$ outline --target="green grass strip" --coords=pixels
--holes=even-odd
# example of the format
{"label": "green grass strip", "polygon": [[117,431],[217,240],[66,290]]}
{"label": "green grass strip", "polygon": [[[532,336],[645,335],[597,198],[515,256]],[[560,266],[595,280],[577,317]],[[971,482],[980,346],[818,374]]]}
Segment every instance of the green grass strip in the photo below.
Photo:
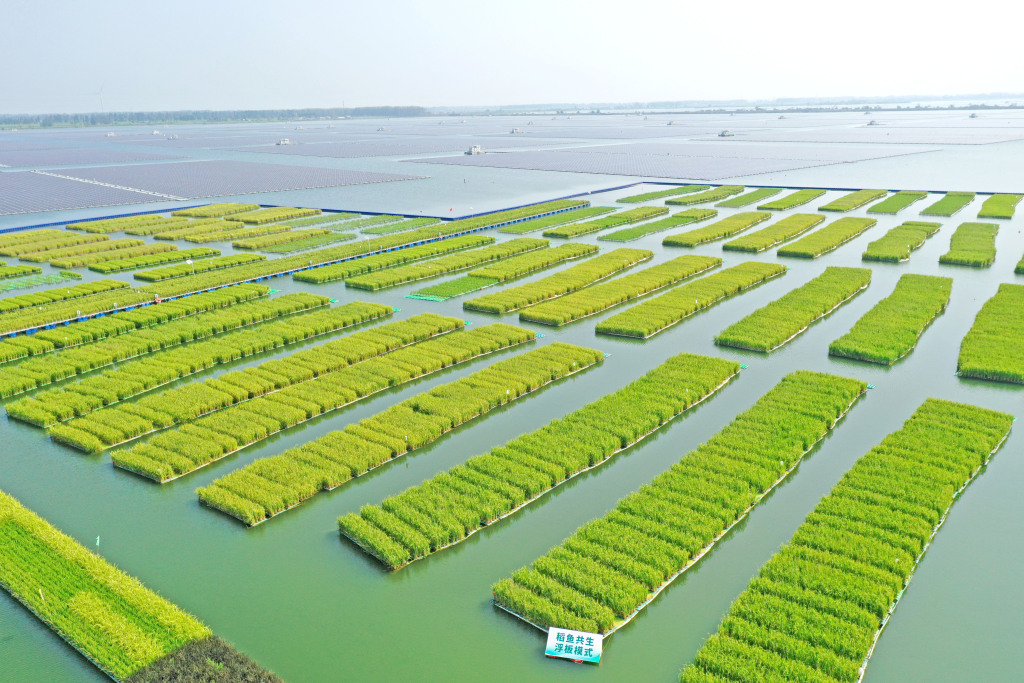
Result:
{"label": "green grass strip", "polygon": [[[380,392],[432,374],[446,368],[532,340],[536,336],[530,331],[498,323],[457,334],[419,342],[299,384],[295,384],[236,404],[161,434],[128,450],[115,451],[110,455],[115,465],[162,483],[183,476],[250,445],[260,442],[277,433]],[[277,472],[282,481],[257,483],[256,500],[279,493],[282,485],[286,485],[290,472],[299,474],[300,466],[294,465]],[[380,444],[395,444],[396,434],[390,431],[386,440],[382,435],[368,440]],[[231,479],[254,481],[247,473]],[[291,499],[284,502],[286,508],[298,501]],[[267,509],[268,516],[280,511]]]}
{"label": "green grass strip", "polygon": [[358,515],[350,514],[338,519],[340,533],[393,570],[467,539],[480,529],[519,510],[576,475],[607,462],[612,457],[670,422],[673,418],[717,392],[739,371],[738,363],[710,357],[682,354],[675,356],[631,384],[537,430],[510,441],[384,501],[378,506],[364,506]]}
{"label": "green grass strip", "polygon": [[547,240],[523,237],[472,250],[464,251],[439,258],[352,277],[345,280],[346,287],[372,291],[388,288],[411,282],[437,277],[532,251],[545,249],[550,244]]}
{"label": "green grass strip", "polygon": [[622,242],[631,241],[655,233],[688,224],[716,217],[719,212],[715,209],[693,208],[684,210],[663,219],[612,232],[598,237],[599,240]]}
{"label": "green grass strip", "polygon": [[511,224],[498,229],[499,232],[510,234],[523,234],[579,221],[604,215],[616,210],[612,207],[585,207],[566,212]]}
{"label": "green grass strip", "polygon": [[824,317],[868,287],[871,276],[870,269],[837,267],[830,266],[820,275],[732,325],[715,337],[715,344],[768,353],[780,347],[800,334],[816,321]]}
{"label": "green grass strip", "polygon": [[689,185],[673,187],[668,189],[644,193],[621,198],[617,200],[620,203],[637,203],[671,197],[703,191],[711,189],[710,185],[689,184]]}
{"label": "green grass strip", "polygon": [[782,219],[772,225],[723,244],[723,250],[757,253],[792,239],[818,225],[825,220],[824,216],[813,214],[793,214]]}
{"label": "green grass strip", "polygon": [[652,292],[677,283],[721,265],[721,258],[692,255],[685,255],[567,295],[538,305],[519,313],[520,321],[559,326],[593,315]]}
{"label": "green grass strip", "polygon": [[667,200],[665,204],[671,206],[685,206],[721,200],[736,194],[740,194],[744,190],[743,186],[724,185],[707,190],[699,193]]}
{"label": "green grass strip", "polygon": [[912,251],[922,246],[928,238],[937,233],[942,224],[916,221],[907,221],[892,229],[880,239],[870,242],[862,256],[862,260],[897,263],[909,260]]}
{"label": "green grass strip", "polygon": [[928,398],[902,426],[860,458],[808,516],[789,541],[764,566],[728,610],[717,633],[711,636],[680,676],[681,683],[709,683],[719,681],[785,680],[828,683],[861,681],[876,644],[927,549],[962,491],[982,470],[1010,432],[1013,416],[969,405]]}
{"label": "green grass strip", "polygon": [[868,203],[884,197],[889,193],[885,190],[876,190],[864,189],[850,193],[818,207],[818,211],[846,212],[860,207]]}
{"label": "green grass strip", "polygon": [[951,237],[950,250],[939,258],[940,264],[967,266],[980,268],[991,266],[994,262],[996,255],[995,239],[999,226],[995,224],[968,222],[960,225]]}
{"label": "green grass strip", "polygon": [[[634,618],[670,584],[703,557],[776,486],[786,479],[818,441],[825,437],[865,391],[866,385],[858,380],[800,370],[787,376],[717,434],[635,492],[624,498],[609,513],[578,528],[573,535],[532,563],[492,586],[494,604],[540,628],[556,627],[610,634]],[[647,403],[657,404],[660,397],[636,396],[639,405],[615,405],[625,413],[625,419],[610,410],[596,411],[588,425],[600,425],[602,438],[626,443],[632,432],[641,431],[628,420]],[[537,452],[534,459],[539,464],[557,458]],[[540,468],[528,460],[522,467]],[[657,424],[658,415],[647,418]],[[580,450],[565,444],[569,452]],[[751,681],[763,678],[737,678]]]}
{"label": "green grass strip", "polygon": [[782,192],[781,188],[759,188],[738,196],[733,197],[717,203],[716,206],[723,208],[742,208],[763,200]]}
{"label": "green grass strip", "polygon": [[844,217],[836,220],[821,229],[806,236],[789,245],[781,247],[776,253],[780,256],[814,259],[832,251],[857,237],[868,229],[877,224],[877,220],[873,218],[851,217]]}
{"label": "green grass strip", "polygon": [[749,261],[731,267],[675,288],[666,293],[636,305],[597,324],[596,333],[646,339],[678,323],[697,312],[705,309],[728,297],[741,293],[769,279],[786,274],[787,269],[784,265]]}
{"label": "green grass strip", "polygon": [[436,301],[440,301],[472,292],[552,267],[568,260],[586,257],[597,253],[599,249],[596,245],[573,243],[566,243],[552,248],[537,250],[489,264],[457,279],[414,291],[409,297]]}
{"label": "green grass strip", "polygon": [[822,189],[812,189],[811,188],[798,190],[783,197],[761,205],[756,206],[758,210],[765,210],[778,211],[791,209],[808,203],[824,195],[826,191]]}
{"label": "green grass strip", "polygon": [[958,359],[957,370],[960,376],[986,380],[1024,384],[1024,344],[1020,344],[1024,336],[1024,285],[1000,284],[997,293],[984,304],[977,315],[972,326],[962,341]]}
{"label": "green grass strip", "polygon": [[832,342],[829,348],[829,355],[848,358],[885,365],[891,365],[911,352],[927,327],[945,308],[951,295],[952,278],[913,274],[903,274],[899,280],[892,294],[878,303],[856,323],[848,333]]}
{"label": "green grass strip", "polygon": [[1008,219],[1014,215],[1016,205],[1020,202],[1024,195],[1018,194],[996,194],[987,198],[983,203],[977,218],[985,218]]}
{"label": "green grass strip", "polygon": [[694,247],[704,243],[734,235],[771,218],[771,214],[767,212],[741,212],[724,218],[709,225],[682,233],[667,236],[661,243],[665,246],[673,246]]}
{"label": "green grass strip", "polygon": [[146,666],[191,642],[211,636],[210,629],[191,616],[66,535],[23,506],[13,498],[0,490],[0,585],[69,644],[115,680],[123,681]]}
{"label": "green grass strip", "polygon": [[510,312],[570,293],[581,289],[652,258],[653,251],[621,248],[587,260],[582,263],[537,281],[502,291],[477,297],[464,302],[463,309],[499,314]]}
{"label": "green grass strip", "polygon": [[89,270],[105,274],[115,273],[169,263],[177,263],[192,259],[201,259],[220,256],[221,252],[219,250],[207,247],[200,247],[187,250],[177,250],[126,258],[118,258],[89,265]]}
{"label": "green grass strip", "polygon": [[904,190],[895,193],[887,198],[868,208],[867,213],[872,214],[879,214],[894,215],[910,205],[926,197],[928,193],[924,191],[908,191]]}
{"label": "green grass strip", "polygon": [[377,468],[409,452],[431,445],[445,434],[498,408],[556,381],[603,361],[604,354],[595,350],[556,342],[495,363],[468,376],[426,391],[359,422],[276,456],[260,459],[215,481],[197,492],[201,503],[230,515],[251,526],[299,504],[322,490],[331,490],[369,470]]}
{"label": "green grass strip", "polygon": [[615,213],[609,216],[592,221],[573,223],[547,230],[542,233],[544,237],[567,238],[572,238],[606,229],[612,227],[644,221],[659,216],[668,214],[669,210],[665,207],[648,207],[638,207]]}
{"label": "green grass strip", "polygon": [[973,201],[975,197],[975,193],[971,192],[949,192],[936,202],[921,211],[921,215],[928,215],[950,217],[962,209]]}

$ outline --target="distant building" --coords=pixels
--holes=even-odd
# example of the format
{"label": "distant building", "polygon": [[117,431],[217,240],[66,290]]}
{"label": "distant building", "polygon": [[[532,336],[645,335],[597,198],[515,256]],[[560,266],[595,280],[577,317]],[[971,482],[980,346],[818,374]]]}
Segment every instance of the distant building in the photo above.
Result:
{"label": "distant building", "polygon": [[480,145],[472,145],[468,150],[463,153],[466,155],[479,155],[485,153]]}

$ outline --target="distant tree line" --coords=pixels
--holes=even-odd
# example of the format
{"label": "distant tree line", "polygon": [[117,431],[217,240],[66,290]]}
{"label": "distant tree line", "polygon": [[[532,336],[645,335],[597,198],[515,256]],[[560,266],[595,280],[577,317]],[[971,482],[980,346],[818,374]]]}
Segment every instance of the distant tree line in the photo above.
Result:
{"label": "distant tree line", "polygon": [[418,106],[381,106],[375,107],[290,109],[270,110],[236,110],[220,111],[198,110],[151,112],[108,112],[18,115],[14,114],[0,114],[0,125],[9,126],[46,127],[171,124],[254,122],[335,119],[345,117],[415,117],[428,115],[428,110]]}

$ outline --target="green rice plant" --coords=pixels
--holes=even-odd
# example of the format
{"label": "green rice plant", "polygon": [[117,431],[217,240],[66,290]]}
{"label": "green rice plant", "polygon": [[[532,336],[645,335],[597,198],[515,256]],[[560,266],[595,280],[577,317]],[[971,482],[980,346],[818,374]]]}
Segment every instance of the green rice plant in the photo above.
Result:
{"label": "green rice plant", "polygon": [[977,218],[987,218],[1008,219],[1013,217],[1016,205],[1020,202],[1024,195],[1018,194],[994,194],[987,198],[983,203]]}
{"label": "green rice plant", "polygon": [[345,280],[346,287],[374,291],[424,279],[431,278],[501,260],[512,256],[546,248],[550,243],[546,240],[526,237],[513,239],[477,249],[457,253],[426,261],[354,276]]}
{"label": "green rice plant", "polygon": [[650,234],[715,217],[718,213],[716,209],[704,209],[696,208],[682,211],[660,220],[646,223],[599,236],[598,240],[602,240],[622,242],[635,240]]}
{"label": "green rice plant", "polygon": [[61,271],[55,274],[37,275],[0,282],[0,291],[4,292],[30,288],[46,284],[54,284],[70,280],[79,280],[83,278],[80,274],[67,271]]}
{"label": "green rice plant", "polygon": [[[229,241],[246,239],[283,233],[291,234],[292,228],[284,223],[276,223],[265,225],[247,225],[239,223],[234,223],[237,227],[230,227],[210,226],[199,232],[190,232],[180,238],[186,241],[199,244],[220,241]],[[180,230],[167,233],[160,233],[156,235],[156,239],[177,239],[169,236],[173,234],[180,234]]]}
{"label": "green rice plant", "polygon": [[129,238],[114,240],[104,240],[80,245],[30,252],[19,255],[19,260],[38,263],[66,257],[70,257],[99,252],[108,252],[146,244],[144,240]]}
{"label": "green rice plant", "polygon": [[604,215],[617,209],[610,207],[592,207],[588,206],[570,211],[547,216],[522,222],[515,223],[499,228],[499,232],[510,234],[523,234],[537,231]]}
{"label": "green rice plant", "polygon": [[822,274],[728,327],[715,338],[715,344],[769,353],[796,337],[814,322],[830,313],[868,287],[871,276],[870,269],[835,267],[829,266]]}
{"label": "green rice plant", "polygon": [[620,203],[637,203],[699,192],[711,189],[711,185],[707,185],[689,184],[691,185],[677,186],[663,190],[655,191],[624,197],[617,200]]}
{"label": "green rice plant", "polygon": [[973,406],[928,398],[903,425],[857,461],[801,525],[791,539],[764,566],[730,608],[716,634],[711,636],[680,676],[681,683],[751,680],[860,681],[878,640],[924,554],[962,490],[977,476],[1008,434],[1014,417]]}
{"label": "green rice plant", "polygon": [[109,241],[109,236],[100,234],[80,234],[63,232],[58,236],[43,241],[19,242],[0,247],[0,255],[7,256],[19,256],[23,254],[93,243]]}
{"label": "green rice plant", "polygon": [[911,191],[903,190],[895,193],[868,208],[867,213],[872,214],[881,214],[894,215],[910,205],[926,197],[928,193],[925,191]]}
{"label": "green rice plant", "polygon": [[817,258],[836,249],[846,243],[854,239],[868,229],[877,224],[877,220],[873,218],[851,217],[843,217],[789,245],[781,247],[776,253],[780,256],[785,256],[803,258]]}
{"label": "green rice plant", "polygon": [[65,235],[66,234],[63,230],[55,229],[36,229],[0,234],[0,248],[18,244],[30,244],[40,242],[45,242]]}
{"label": "green rice plant", "polygon": [[415,291],[408,297],[438,301],[469,293],[551,267],[568,260],[581,258],[597,253],[598,246],[576,243],[566,243],[555,247],[537,250],[492,263],[472,271],[467,275],[457,279]]}
{"label": "green rice plant", "polygon": [[848,333],[832,342],[829,348],[829,355],[848,358],[886,365],[891,365],[911,352],[926,328],[945,308],[950,298],[952,283],[951,278],[912,274],[903,274],[899,280],[893,293],[878,303],[856,323]]}
{"label": "green rice plant", "polygon": [[1018,275],[1024,274],[1024,257],[1018,262],[1015,268],[1014,273]]}
{"label": "green rice plant", "polygon": [[988,267],[993,264],[996,256],[995,238],[999,228],[997,224],[968,222],[960,225],[951,237],[950,250],[939,258],[939,263],[949,265],[957,265],[975,267]]}
{"label": "green rice plant", "polygon": [[824,195],[826,190],[809,188],[794,191],[790,194],[778,199],[757,206],[758,210],[780,211],[795,208],[808,203]]}
{"label": "green rice plant", "polygon": [[744,186],[722,185],[697,193],[666,200],[665,204],[671,206],[687,206],[721,200],[731,196],[739,194],[743,192]]}
{"label": "green rice plant", "polygon": [[892,229],[880,239],[870,242],[862,256],[862,260],[897,263],[909,260],[912,251],[922,246],[928,238],[937,233],[942,224],[916,221],[906,221]]}
{"label": "green rice plant", "polygon": [[153,228],[160,228],[151,234],[158,240],[171,240],[184,239],[196,235],[204,235],[229,230],[236,230],[245,228],[245,224],[235,221],[220,219],[200,219],[187,221],[175,226],[168,226],[161,224],[156,224]]}
{"label": "green rice plant", "polygon": [[211,636],[210,630],[199,621],[58,530],[5,493],[0,492],[0,585],[44,623],[115,680],[125,680],[146,666],[189,643]]}
{"label": "green rice plant", "polygon": [[[444,434],[499,407],[557,380],[603,361],[602,352],[557,342],[496,363],[466,377],[419,394],[341,431],[332,432],[310,443],[275,456],[258,460],[196,491],[202,503],[236,517],[251,526],[287,508],[283,498],[269,509],[261,504],[269,492],[262,488],[256,496],[249,495],[262,477],[290,491],[288,497],[302,501],[321,490],[330,490],[371,469],[377,468],[406,453],[433,443]],[[381,447],[399,437],[395,448]],[[335,450],[339,442],[346,442],[345,450]],[[233,501],[229,508],[223,506],[224,500]],[[259,513],[248,502],[263,508]]]}
{"label": "green rice plant", "polygon": [[825,220],[823,216],[812,214],[792,214],[767,227],[732,240],[723,245],[724,250],[739,251],[757,253],[794,238],[816,226]]}
{"label": "green rice plant", "polygon": [[198,219],[176,218],[170,220],[140,224],[125,228],[124,233],[138,236],[163,234],[181,229],[195,229],[202,226],[208,231],[228,224],[223,219]]}
{"label": "green rice plant", "polygon": [[846,212],[860,207],[868,203],[886,196],[889,192],[885,190],[876,190],[864,189],[855,191],[834,200],[823,205],[818,208],[819,211],[823,211]]}
{"label": "green rice plant", "polygon": [[996,294],[983,305],[961,344],[957,368],[958,374],[963,377],[1014,383],[1024,383],[1024,346],[1020,342],[1024,333],[1024,285],[1001,284]]}
{"label": "green rice plant", "polygon": [[694,247],[707,242],[731,236],[748,229],[752,226],[771,218],[771,214],[767,212],[742,212],[724,218],[712,224],[682,233],[667,236],[661,243],[665,246],[677,246]]}
{"label": "green rice plant", "polygon": [[260,249],[297,240],[331,234],[332,231],[325,228],[307,228],[309,229],[291,230],[286,232],[267,234],[234,241],[232,246],[241,249]]}
{"label": "green rice plant", "polygon": [[266,260],[265,256],[257,254],[232,254],[232,255],[214,258],[204,258],[198,262],[190,263],[183,263],[171,266],[138,272],[133,274],[134,279],[149,282],[155,282],[171,278],[180,277],[237,265]]}
{"label": "green rice plant", "polygon": [[200,247],[187,250],[175,250],[141,256],[137,256],[129,258],[117,258],[89,265],[89,270],[106,274],[115,273],[169,263],[176,263],[191,259],[201,259],[219,256],[221,252],[219,250],[206,247]]}
{"label": "green rice plant", "polygon": [[[215,387],[226,390],[242,389],[243,399],[221,410],[158,435],[134,448],[111,453],[115,465],[161,482],[177,478],[283,430],[386,390],[469,360],[535,339],[533,332],[496,323],[444,338],[429,339],[310,379],[277,384],[265,373],[230,373]],[[387,411],[392,418],[397,410],[402,413],[401,425],[390,427],[375,420],[373,430],[364,423],[348,426],[346,433],[364,437],[363,451],[371,444],[388,446],[385,460],[440,434],[439,427],[402,409]],[[287,508],[317,492],[323,472],[311,478],[299,474],[268,486],[260,486],[250,470],[231,477],[231,481],[246,480],[252,496],[239,489],[233,494],[257,501],[290,490],[284,498],[276,498]],[[302,464],[290,460],[285,467],[290,472],[304,469]],[[291,370],[279,363],[268,367],[283,374]],[[284,509],[266,506],[268,516]],[[280,461],[259,466],[277,469]],[[449,415],[455,404],[447,403]],[[337,464],[327,468],[338,471]],[[503,393],[510,390],[502,384]],[[555,372],[549,367],[548,376]]]}
{"label": "green rice plant", "polygon": [[751,261],[739,264],[675,288],[666,293],[636,305],[597,324],[596,333],[646,339],[680,322],[694,313],[705,309],[726,298],[743,292],[769,279],[786,274],[787,269],[783,265]]}
{"label": "green rice plant", "polygon": [[753,509],[766,494],[786,478],[820,439],[827,434],[867,388],[862,381],[800,370],[789,375],[721,431],[636,492],[622,499],[610,513],[579,528],[568,540],[492,587],[494,603],[541,628],[556,626],[609,634],[630,620],[668,584],[692,566]]}
{"label": "green rice plant", "polygon": [[463,303],[463,309],[494,313],[507,313],[576,291],[652,258],[653,251],[621,248],[587,260],[582,263],[537,281],[492,294],[483,295],[467,301]]}
{"label": "green rice plant", "polygon": [[298,239],[269,247],[263,248],[262,251],[268,253],[285,254],[317,248],[337,243],[349,241],[356,239],[357,235],[350,233],[329,232],[329,234]]}
{"label": "green rice plant", "polygon": [[193,218],[203,218],[220,217],[233,214],[255,210],[260,206],[256,204],[247,204],[231,202],[216,203],[203,206],[177,210],[172,212],[172,216],[181,216]]}
{"label": "green rice plant", "polygon": [[773,196],[781,192],[782,188],[758,188],[744,194],[727,199],[716,204],[717,207],[728,208],[742,208],[758,202]]}
{"label": "green rice plant", "polygon": [[128,259],[138,257],[177,251],[177,246],[172,244],[145,243],[141,245],[110,251],[106,251],[56,258],[50,261],[50,265],[59,268],[72,268],[84,266],[88,266],[113,260]]}
{"label": "green rice plant", "polygon": [[30,275],[34,275],[42,273],[42,269],[36,266],[20,265],[12,266],[0,266],[0,280],[8,279]]}
{"label": "green rice plant", "polygon": [[298,218],[303,218],[311,216],[317,216],[321,214],[320,209],[308,208],[282,207],[269,207],[249,211],[237,212],[231,214],[233,220],[256,225]]}
{"label": "green rice plant", "polygon": [[521,321],[558,326],[595,314],[696,275],[721,265],[721,259],[694,255],[686,255],[624,276],[602,284],[598,284],[522,311],[519,316]]}
{"label": "green rice plant", "polygon": [[662,215],[668,214],[668,209],[664,207],[638,207],[614,213],[608,216],[591,221],[573,223],[547,230],[542,233],[544,237],[572,238],[598,231],[611,227],[644,221]]}
{"label": "green rice plant", "polygon": [[926,215],[950,217],[955,214],[973,201],[976,195],[972,192],[948,192],[940,199],[928,207],[920,211],[921,215]]}
{"label": "green rice plant", "polygon": [[359,218],[361,214],[349,212],[338,212],[326,211],[320,215],[312,217],[287,221],[288,225],[293,228],[301,228],[313,226],[329,225]]}
{"label": "green rice plant", "polygon": [[[740,370],[737,362],[680,353],[631,384],[541,428],[491,450],[384,501],[378,506],[365,506],[358,515],[350,514],[339,519],[340,532],[393,570],[459,542],[486,525],[511,514],[577,474],[597,466],[670,422],[673,418],[717,392]],[[380,532],[392,540],[381,544]]]}
{"label": "green rice plant", "polygon": [[75,299],[129,287],[128,283],[114,280],[104,279],[67,287],[60,287],[24,295],[0,299],[0,312],[5,313],[52,303]]}
{"label": "green rice plant", "polygon": [[143,224],[164,222],[170,220],[158,214],[142,214],[142,215],[69,223],[65,227],[70,230],[78,230],[91,233],[106,233],[118,231],[122,231],[127,228]]}
{"label": "green rice plant", "polygon": [[[383,235],[388,234],[426,227],[440,223],[440,219],[429,217],[417,217],[419,218],[403,219],[381,225],[366,227],[361,230],[364,234],[379,235]],[[351,227],[347,224],[341,227],[347,230]]]}
{"label": "green rice plant", "polygon": [[[50,428],[50,435],[53,440],[79,448],[83,447],[79,434],[85,432],[97,438],[103,447],[118,445],[148,431],[157,431],[173,424],[182,423],[246,400],[327,375],[374,357],[463,327],[463,320],[425,313],[402,321],[363,331],[314,347],[298,351],[288,356],[214,378],[152,393],[129,404],[109,406]],[[246,356],[282,345],[277,337],[266,339],[251,335],[242,335],[242,341],[248,340],[248,346],[238,353]],[[118,423],[125,421],[136,422],[137,416],[146,420],[146,429],[137,434],[121,429]],[[90,450],[95,450],[95,442],[89,440]],[[144,409],[144,414],[139,416],[137,407]],[[372,316],[373,307],[365,306]]]}

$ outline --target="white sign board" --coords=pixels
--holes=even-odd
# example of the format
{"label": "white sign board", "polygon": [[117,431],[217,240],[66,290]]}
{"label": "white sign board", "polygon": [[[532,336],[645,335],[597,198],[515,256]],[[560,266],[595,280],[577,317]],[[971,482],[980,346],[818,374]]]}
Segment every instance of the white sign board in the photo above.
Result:
{"label": "white sign board", "polygon": [[548,631],[548,635],[545,652],[545,656],[563,658],[582,662],[599,663],[602,651],[603,636],[599,634],[550,627]]}

